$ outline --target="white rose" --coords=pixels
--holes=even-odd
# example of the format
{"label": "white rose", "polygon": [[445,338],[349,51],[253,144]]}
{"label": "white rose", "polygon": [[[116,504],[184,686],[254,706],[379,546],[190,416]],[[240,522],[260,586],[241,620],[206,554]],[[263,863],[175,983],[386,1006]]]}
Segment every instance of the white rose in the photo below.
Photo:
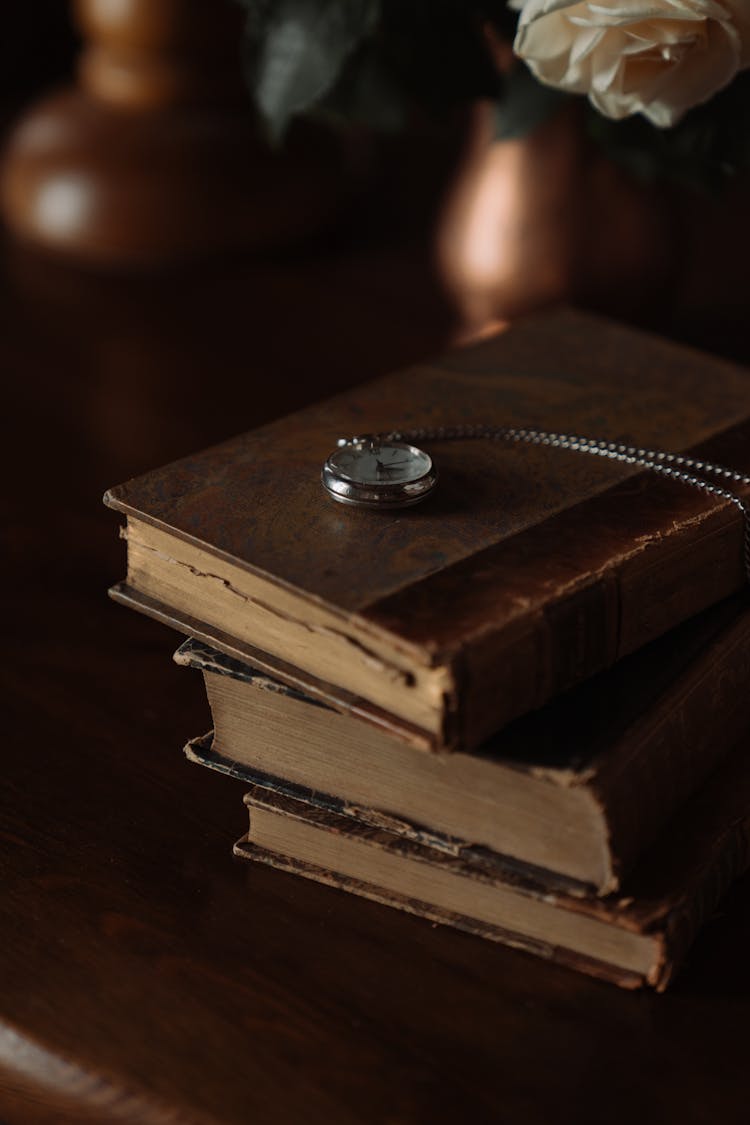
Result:
{"label": "white rose", "polygon": [[689,108],[710,98],[750,62],[750,0],[525,0],[516,0],[511,5],[521,11],[514,49],[541,82],[572,92],[587,94],[594,106],[607,117],[618,119],[641,111],[657,126],[665,127],[676,123]]}

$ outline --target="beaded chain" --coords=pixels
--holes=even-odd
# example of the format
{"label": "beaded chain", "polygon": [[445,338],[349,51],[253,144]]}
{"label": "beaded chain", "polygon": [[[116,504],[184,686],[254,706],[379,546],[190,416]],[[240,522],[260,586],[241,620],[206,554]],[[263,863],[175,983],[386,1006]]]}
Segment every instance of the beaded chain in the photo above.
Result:
{"label": "beaded chain", "polygon": [[424,441],[471,440],[481,439],[547,446],[595,456],[643,468],[732,503],[742,514],[744,529],[743,559],[747,578],[750,583],[750,503],[720,482],[750,486],[750,476],[709,461],[663,451],[573,435],[546,431],[531,427],[500,427],[468,424],[451,426],[422,427],[376,435],[375,440],[406,442],[412,444]]}

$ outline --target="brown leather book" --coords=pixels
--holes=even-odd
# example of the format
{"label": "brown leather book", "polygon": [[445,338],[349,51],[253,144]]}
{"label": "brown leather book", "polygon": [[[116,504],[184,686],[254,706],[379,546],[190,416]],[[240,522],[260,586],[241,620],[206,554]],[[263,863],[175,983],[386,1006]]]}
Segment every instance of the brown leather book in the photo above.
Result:
{"label": "brown leather book", "polygon": [[235,845],[235,854],[518,948],[630,988],[647,985],[662,991],[674,976],[701,925],[711,915],[725,890],[750,865],[750,763],[746,737],[704,789],[686,805],[628,880],[621,894],[605,898],[579,897],[537,881],[494,860],[451,855],[315,804],[253,786],[245,798],[250,816],[250,832]]}
{"label": "brown leather book", "polygon": [[706,777],[750,725],[750,609],[744,596],[715,607],[534,713],[514,722],[475,751],[444,756],[406,753],[399,740],[316,701],[198,642],[188,641],[175,653],[176,662],[202,670],[215,726],[212,737],[187,744],[188,759],[314,803],[318,798],[345,816],[359,818],[455,855],[491,853],[579,884],[601,894],[617,890],[624,875],[653,840],[671,814]]}
{"label": "brown leather book", "polygon": [[472,748],[503,726],[743,586],[742,518],[733,503],[626,465],[554,449],[472,441],[433,446],[441,477],[435,494],[416,508],[386,513],[354,509],[332,502],[320,485],[320,468],[339,437],[369,431],[456,424],[525,425],[677,451],[691,450],[744,471],[750,470],[750,378],[741,368],[591,316],[565,310],[530,318],[497,337],[355,389],[112,489],[104,501],[127,515],[128,577],[112,596],[341,707],[424,749]]}

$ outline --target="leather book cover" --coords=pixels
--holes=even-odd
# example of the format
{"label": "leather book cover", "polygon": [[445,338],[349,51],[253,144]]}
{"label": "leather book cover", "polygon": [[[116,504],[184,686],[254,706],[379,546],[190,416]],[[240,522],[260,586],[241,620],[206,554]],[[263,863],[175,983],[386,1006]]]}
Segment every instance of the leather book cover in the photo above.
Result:
{"label": "leather book cover", "polygon": [[[323,627],[301,621],[323,647],[338,631],[349,646],[339,674],[322,673],[312,658],[300,663],[306,637],[278,645],[265,664],[282,679],[302,668],[299,680],[324,697],[328,688],[374,716],[396,712],[396,726],[421,728],[433,749],[476,746],[492,732],[743,586],[741,513],[731,503],[631,467],[560,450],[477,441],[425,444],[440,467],[437,493],[417,508],[387,513],[346,508],[329,500],[320,484],[320,468],[339,437],[363,432],[458,424],[525,425],[682,452],[690,450],[741,470],[750,471],[750,381],[744,369],[580,312],[561,310],[529,318],[490,340],[387,376],[119,486],[104,499],[138,525],[164,533],[153,553],[182,544],[184,583],[207,577],[217,597],[232,585],[221,568],[228,564],[313,614],[328,614]],[[254,643],[252,629],[238,639],[244,605],[211,617],[210,604],[192,618],[191,598],[175,609],[167,584],[141,588],[136,574],[113,595],[241,655]],[[190,559],[195,547],[215,561],[205,572]],[[358,662],[363,667],[355,691],[342,680]],[[430,677],[430,697],[416,704],[421,674]]]}
{"label": "leather book cover", "polygon": [[[487,938],[514,946],[630,988],[648,986],[662,992],[674,978],[701,926],[709,919],[727,888],[750,866],[750,771],[745,737],[703,789],[678,813],[617,894],[602,898],[577,895],[493,857],[484,861],[452,856],[369,823],[341,816],[340,811],[254,785],[244,797],[250,813],[250,832],[235,845],[234,853]],[[253,821],[261,812],[278,822],[270,841],[267,830],[254,834]],[[286,848],[284,820],[301,823],[308,835],[291,833]],[[323,839],[331,862],[321,865],[316,839]],[[453,875],[447,887],[434,877],[438,873]],[[498,916],[491,919],[493,895],[499,903]],[[366,858],[351,866],[352,851]],[[419,895],[433,886],[434,898]]]}

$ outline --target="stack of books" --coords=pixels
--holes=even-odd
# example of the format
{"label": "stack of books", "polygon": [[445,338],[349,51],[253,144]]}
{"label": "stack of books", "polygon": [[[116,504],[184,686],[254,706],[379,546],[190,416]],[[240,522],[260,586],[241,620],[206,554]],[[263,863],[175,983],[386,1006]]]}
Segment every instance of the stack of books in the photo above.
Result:
{"label": "stack of books", "polygon": [[339,437],[419,427],[529,425],[697,455],[750,471],[750,375],[729,364],[577,312],[564,310],[529,319],[496,338],[363,386],[117,487],[104,500],[127,516],[128,574],[112,596],[188,635],[175,659],[203,673],[215,729],[187,746],[188,759],[245,780],[249,828],[234,853],[547,957],[627,986],[667,986],[697,930],[728,885],[750,863],[750,606],[745,591],[742,512],[730,501],[625,465],[554,449],[472,441],[433,447],[441,478],[435,496],[408,511],[366,511],[333,503],[320,485],[320,468]]}

